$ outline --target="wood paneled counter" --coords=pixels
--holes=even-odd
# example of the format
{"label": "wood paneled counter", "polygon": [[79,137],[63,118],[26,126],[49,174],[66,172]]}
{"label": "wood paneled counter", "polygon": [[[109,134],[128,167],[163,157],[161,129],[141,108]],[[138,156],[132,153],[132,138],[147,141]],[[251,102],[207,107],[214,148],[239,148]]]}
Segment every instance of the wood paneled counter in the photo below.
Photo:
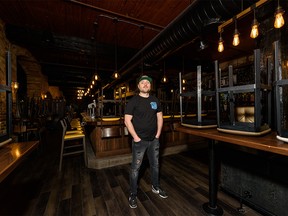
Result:
{"label": "wood paneled counter", "polygon": [[[99,119],[101,118],[93,119],[83,113],[82,115],[88,129],[87,131],[91,140],[93,149],[97,158],[102,157],[112,156],[129,153],[131,152],[131,139],[125,126],[122,118],[113,118],[115,117]],[[167,149],[168,147],[183,146],[187,147],[188,144],[195,143],[205,140],[203,138],[174,130],[180,123],[180,115],[172,118],[169,116],[164,116],[164,122],[162,132],[160,139],[162,149]]]}
{"label": "wood paneled counter", "polygon": [[91,144],[96,157],[97,158],[101,158],[105,157],[121,155],[126,154],[131,152],[131,143],[129,139],[128,133],[123,121],[123,119],[117,118],[104,118],[100,119],[100,118],[93,119],[86,115],[82,113],[83,120],[86,124],[85,128],[90,139]]}
{"label": "wood paneled counter", "polygon": [[30,153],[38,146],[39,142],[40,141],[30,141],[28,142],[10,143],[0,147],[0,182],[2,182],[19,164],[24,160],[26,156]]}

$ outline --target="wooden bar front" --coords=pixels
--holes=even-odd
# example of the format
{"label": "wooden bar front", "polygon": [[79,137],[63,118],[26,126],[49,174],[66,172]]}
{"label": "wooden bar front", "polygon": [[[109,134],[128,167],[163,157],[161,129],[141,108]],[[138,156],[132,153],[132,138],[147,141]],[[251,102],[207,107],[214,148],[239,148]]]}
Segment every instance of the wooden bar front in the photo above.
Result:
{"label": "wooden bar front", "polygon": [[[87,114],[82,114],[84,123],[85,121],[87,126],[85,126],[88,137],[89,136],[93,150],[95,154],[96,158],[103,158],[113,156],[119,156],[131,153],[131,142],[132,140],[124,124],[123,119],[119,118],[98,118],[93,119],[86,115]],[[196,147],[195,143],[203,143],[204,138],[197,136],[173,130],[180,124],[180,118],[172,118],[169,116],[164,116],[164,122],[162,132],[160,139],[161,147],[162,151],[162,155],[172,154],[187,150],[189,144],[193,144],[194,147]],[[105,136],[105,130],[111,130],[109,136]]]}
{"label": "wooden bar front", "polygon": [[96,157],[99,158],[121,155],[126,154],[131,152],[131,148],[130,139],[127,132],[125,128],[123,120],[119,118],[104,118],[100,119],[100,118],[93,119],[86,115],[83,119],[86,123],[85,127],[88,135],[90,139],[91,144]]}

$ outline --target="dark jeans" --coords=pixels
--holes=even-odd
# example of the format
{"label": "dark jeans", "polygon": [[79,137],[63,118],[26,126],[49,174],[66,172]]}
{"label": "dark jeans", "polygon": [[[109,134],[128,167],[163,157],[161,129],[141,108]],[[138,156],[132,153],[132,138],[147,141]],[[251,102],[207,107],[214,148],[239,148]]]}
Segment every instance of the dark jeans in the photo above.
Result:
{"label": "dark jeans", "polygon": [[141,140],[140,142],[136,142],[132,141],[132,160],[130,177],[130,181],[131,193],[136,194],[137,194],[138,182],[139,171],[142,163],[143,162],[143,158],[146,151],[147,149],[147,155],[149,160],[151,173],[151,179],[152,183],[155,187],[159,187],[159,145],[160,147],[159,139],[155,139],[152,141],[147,141]]}

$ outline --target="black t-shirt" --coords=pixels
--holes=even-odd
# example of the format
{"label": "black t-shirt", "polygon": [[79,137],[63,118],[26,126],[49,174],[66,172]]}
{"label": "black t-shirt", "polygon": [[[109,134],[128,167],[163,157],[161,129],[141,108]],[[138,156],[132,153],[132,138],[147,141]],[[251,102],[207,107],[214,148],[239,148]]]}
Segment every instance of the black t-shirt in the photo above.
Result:
{"label": "black t-shirt", "polygon": [[130,99],[126,106],[125,113],[126,114],[131,115],[133,116],[132,121],[132,123],[136,132],[139,137],[143,140],[149,141],[154,139],[157,132],[157,113],[162,111],[161,105],[159,101],[155,96],[151,95],[147,98],[137,95]]}

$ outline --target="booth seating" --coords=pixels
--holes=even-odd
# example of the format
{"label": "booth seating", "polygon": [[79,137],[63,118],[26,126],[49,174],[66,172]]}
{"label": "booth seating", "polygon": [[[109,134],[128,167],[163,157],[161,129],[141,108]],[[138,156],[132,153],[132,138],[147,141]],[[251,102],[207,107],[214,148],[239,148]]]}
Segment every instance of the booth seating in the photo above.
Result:
{"label": "booth seating", "polygon": [[[60,155],[59,171],[61,171],[62,167],[63,157],[66,156],[73,155],[81,153],[83,153],[84,158],[85,166],[87,166],[87,156],[85,138],[85,132],[82,130],[71,131],[67,132],[67,123],[65,119],[60,120],[63,131],[62,132],[61,148]],[[76,122],[72,123],[75,124]]]}

